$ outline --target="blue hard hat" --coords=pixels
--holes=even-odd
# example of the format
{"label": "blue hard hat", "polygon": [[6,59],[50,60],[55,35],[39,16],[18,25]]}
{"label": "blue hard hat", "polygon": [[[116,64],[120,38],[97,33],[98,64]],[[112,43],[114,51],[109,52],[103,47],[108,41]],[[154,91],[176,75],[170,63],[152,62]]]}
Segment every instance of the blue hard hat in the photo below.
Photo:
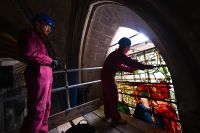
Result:
{"label": "blue hard hat", "polygon": [[131,40],[129,38],[125,37],[124,37],[120,39],[118,43],[120,46],[121,47],[130,47],[131,45]]}
{"label": "blue hard hat", "polygon": [[47,15],[43,13],[39,13],[35,15],[33,19],[34,23],[36,21],[41,21],[52,27],[56,26],[55,25],[53,19]]}

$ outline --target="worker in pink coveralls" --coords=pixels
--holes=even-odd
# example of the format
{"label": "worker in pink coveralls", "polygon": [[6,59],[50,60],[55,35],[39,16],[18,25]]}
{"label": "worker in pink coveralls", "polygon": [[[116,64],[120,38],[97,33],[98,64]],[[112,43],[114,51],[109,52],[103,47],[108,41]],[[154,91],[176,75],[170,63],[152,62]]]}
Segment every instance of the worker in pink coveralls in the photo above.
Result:
{"label": "worker in pink coveralls", "polygon": [[155,67],[151,65],[145,65],[141,63],[136,60],[130,58],[126,55],[127,53],[130,49],[131,44],[131,40],[128,38],[124,37],[120,39],[118,43],[119,44],[119,48],[113,52],[108,55],[104,63],[103,68],[101,74],[102,87],[103,91],[104,103],[104,113],[107,120],[111,119],[112,120],[111,122],[115,124],[126,124],[126,121],[122,119],[118,111],[118,91],[117,86],[115,80],[115,74],[117,71],[121,71],[132,72],[135,70],[139,69],[143,70],[144,69],[152,69]]}
{"label": "worker in pink coveralls", "polygon": [[22,31],[19,37],[19,43],[22,48],[22,53],[24,56],[27,62],[27,66],[24,73],[26,85],[27,87],[27,115],[24,119],[24,121],[21,129],[21,133],[48,133],[48,118],[50,113],[51,99],[52,79],[53,81],[52,72],[52,66],[57,66],[58,64],[57,60],[52,59],[48,54],[47,51],[47,45],[44,38],[48,36],[51,31],[54,24],[53,20],[48,16],[46,14],[40,13],[36,15],[35,16],[33,20],[34,26],[34,28],[30,28]]}

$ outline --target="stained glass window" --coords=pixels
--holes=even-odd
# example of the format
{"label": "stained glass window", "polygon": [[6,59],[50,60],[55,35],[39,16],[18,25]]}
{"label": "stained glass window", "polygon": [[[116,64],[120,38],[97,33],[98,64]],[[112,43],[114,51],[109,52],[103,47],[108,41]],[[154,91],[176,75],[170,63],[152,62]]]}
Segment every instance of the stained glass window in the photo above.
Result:
{"label": "stained glass window", "polygon": [[128,55],[131,57],[138,60],[139,62],[143,62],[145,64],[150,64],[156,66],[154,69],[144,70],[138,70],[131,73],[127,72],[118,72],[115,77],[117,82],[119,97],[119,110],[123,111],[120,106],[125,105],[129,110],[127,113],[134,116],[134,117],[150,123],[152,126],[156,126],[168,131],[173,132],[181,132],[181,128],[180,123],[176,102],[174,87],[172,81],[170,73],[166,64],[162,57],[159,53],[155,47],[146,50],[130,54]]}

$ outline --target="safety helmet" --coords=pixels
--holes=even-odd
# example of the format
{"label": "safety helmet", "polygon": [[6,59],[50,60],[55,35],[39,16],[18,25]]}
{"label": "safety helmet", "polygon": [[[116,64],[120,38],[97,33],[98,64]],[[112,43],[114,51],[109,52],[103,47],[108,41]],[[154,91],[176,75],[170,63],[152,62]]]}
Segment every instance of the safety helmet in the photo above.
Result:
{"label": "safety helmet", "polygon": [[124,47],[130,47],[131,45],[131,40],[129,38],[125,37],[121,38],[118,42],[119,46],[123,48]]}
{"label": "safety helmet", "polygon": [[33,22],[34,22],[38,21],[43,22],[48,25],[52,27],[56,26],[55,25],[53,19],[47,15],[43,13],[40,13],[36,14],[33,18]]}

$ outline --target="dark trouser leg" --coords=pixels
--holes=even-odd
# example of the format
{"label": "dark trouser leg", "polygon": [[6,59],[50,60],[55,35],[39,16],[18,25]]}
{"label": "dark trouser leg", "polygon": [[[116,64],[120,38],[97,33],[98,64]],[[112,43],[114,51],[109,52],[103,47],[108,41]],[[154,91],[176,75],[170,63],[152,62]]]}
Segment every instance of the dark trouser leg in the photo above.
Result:
{"label": "dark trouser leg", "polygon": [[120,115],[118,111],[118,92],[116,84],[112,82],[108,82],[104,81],[106,82],[103,81],[102,86],[103,84],[102,88],[103,86],[104,103],[104,112],[106,117],[111,118],[113,119],[111,120],[117,120],[121,119]]}

